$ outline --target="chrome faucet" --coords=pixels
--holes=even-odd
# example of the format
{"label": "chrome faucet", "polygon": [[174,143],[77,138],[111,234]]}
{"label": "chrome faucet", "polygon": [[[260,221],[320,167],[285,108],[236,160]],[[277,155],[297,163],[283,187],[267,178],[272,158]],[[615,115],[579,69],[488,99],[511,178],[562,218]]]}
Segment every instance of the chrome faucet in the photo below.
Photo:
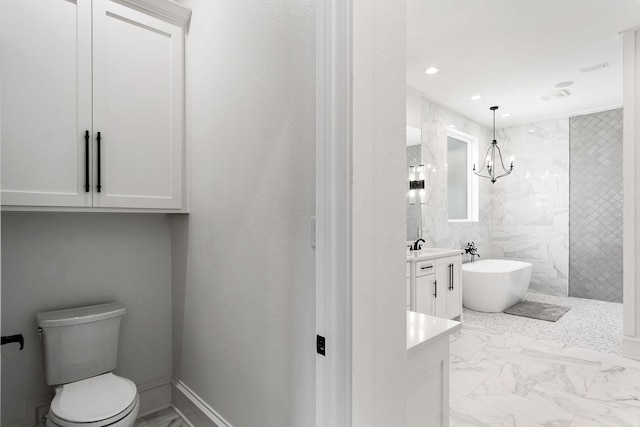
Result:
{"label": "chrome faucet", "polygon": [[412,250],[420,250],[422,246],[422,243],[426,243],[424,242],[426,241],[421,238],[415,241],[411,249]]}
{"label": "chrome faucet", "polygon": [[468,242],[466,247],[465,248],[465,252],[471,255],[471,262],[474,262],[475,256],[480,257],[480,256],[477,251],[477,249],[474,242]]}

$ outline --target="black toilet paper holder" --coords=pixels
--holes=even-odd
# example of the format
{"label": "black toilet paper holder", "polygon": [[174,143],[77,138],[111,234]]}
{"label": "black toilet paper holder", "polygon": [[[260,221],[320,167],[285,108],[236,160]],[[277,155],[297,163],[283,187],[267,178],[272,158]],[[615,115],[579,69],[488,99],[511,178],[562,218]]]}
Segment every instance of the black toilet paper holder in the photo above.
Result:
{"label": "black toilet paper holder", "polygon": [[1,339],[0,345],[3,345],[11,343],[19,343],[20,345],[20,350],[23,350],[24,346],[24,339],[22,334],[15,334],[17,335],[3,336],[2,335]]}

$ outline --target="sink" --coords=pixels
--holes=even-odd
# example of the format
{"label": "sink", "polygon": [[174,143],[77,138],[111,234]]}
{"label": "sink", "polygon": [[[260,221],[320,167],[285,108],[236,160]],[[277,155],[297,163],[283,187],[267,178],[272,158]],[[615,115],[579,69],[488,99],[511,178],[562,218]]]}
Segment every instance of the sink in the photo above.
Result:
{"label": "sink", "polygon": [[424,248],[418,251],[413,251],[410,257],[411,258],[412,257],[417,258],[417,257],[433,255],[443,253],[449,252],[453,251],[451,249],[433,248]]}
{"label": "sink", "polygon": [[417,251],[420,253],[424,253],[428,254],[444,252],[450,251],[450,249],[432,248],[424,248]]}

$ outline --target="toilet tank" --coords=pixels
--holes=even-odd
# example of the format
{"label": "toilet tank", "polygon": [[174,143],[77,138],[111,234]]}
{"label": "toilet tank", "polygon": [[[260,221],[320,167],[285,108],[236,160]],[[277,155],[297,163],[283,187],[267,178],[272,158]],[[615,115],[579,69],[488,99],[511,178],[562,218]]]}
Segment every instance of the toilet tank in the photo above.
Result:
{"label": "toilet tank", "polygon": [[114,370],[117,363],[119,330],[121,318],[126,312],[126,308],[118,303],[104,304],[38,313],[37,320],[41,333],[44,357],[45,377],[47,384],[54,385],[68,383],[94,376]]}

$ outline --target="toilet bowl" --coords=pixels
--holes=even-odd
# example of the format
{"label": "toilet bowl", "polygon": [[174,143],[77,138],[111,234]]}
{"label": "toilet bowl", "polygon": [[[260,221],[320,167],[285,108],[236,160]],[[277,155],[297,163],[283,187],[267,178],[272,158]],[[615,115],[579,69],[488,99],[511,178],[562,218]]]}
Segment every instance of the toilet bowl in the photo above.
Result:
{"label": "toilet bowl", "polygon": [[46,424],[47,427],[130,427],[134,424],[139,408],[139,400],[136,386],[133,382],[125,378],[119,377],[110,373],[56,387],[56,393],[51,405]]}
{"label": "toilet bowl", "polygon": [[116,303],[104,304],[38,313],[37,319],[42,341],[45,366],[45,377],[47,384],[55,386],[55,395],[51,403],[46,423],[46,427],[132,427],[139,411],[139,399],[136,385],[128,379],[116,375],[111,372],[116,368],[118,349],[118,341],[121,318],[126,312],[126,308]]}

